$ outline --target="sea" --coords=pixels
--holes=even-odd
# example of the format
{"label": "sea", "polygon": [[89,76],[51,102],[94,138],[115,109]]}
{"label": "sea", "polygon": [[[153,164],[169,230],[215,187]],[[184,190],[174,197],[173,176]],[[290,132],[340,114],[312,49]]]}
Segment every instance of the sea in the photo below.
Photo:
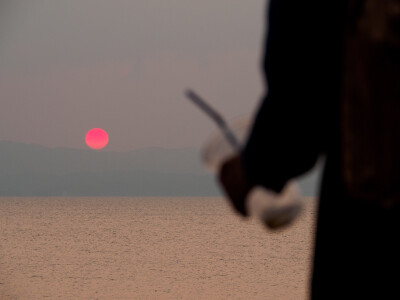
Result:
{"label": "sea", "polygon": [[316,200],[312,198],[304,199],[305,207],[299,218],[290,226],[277,230],[271,230],[255,219],[245,219],[235,214],[224,198],[181,197],[177,198],[122,198],[90,197],[84,198],[51,197],[47,198],[0,198],[0,300],[61,299],[243,299],[304,300],[309,297],[310,273],[312,263]]}

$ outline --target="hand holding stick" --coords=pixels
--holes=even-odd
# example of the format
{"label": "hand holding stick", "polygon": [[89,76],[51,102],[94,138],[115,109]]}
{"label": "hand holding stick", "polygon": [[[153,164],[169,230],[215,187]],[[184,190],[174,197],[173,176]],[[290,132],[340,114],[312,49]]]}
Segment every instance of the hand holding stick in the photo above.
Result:
{"label": "hand holding stick", "polygon": [[227,195],[235,209],[243,216],[252,215],[257,215],[267,227],[274,229],[282,227],[291,223],[299,213],[301,211],[300,192],[297,184],[293,181],[288,182],[280,194],[258,187],[254,188],[247,180],[243,170],[240,153],[241,151],[241,146],[236,136],[223,117],[192,90],[188,90],[185,95],[212,119],[218,126],[227,142],[236,154],[230,158],[226,157],[219,171],[219,179]]}

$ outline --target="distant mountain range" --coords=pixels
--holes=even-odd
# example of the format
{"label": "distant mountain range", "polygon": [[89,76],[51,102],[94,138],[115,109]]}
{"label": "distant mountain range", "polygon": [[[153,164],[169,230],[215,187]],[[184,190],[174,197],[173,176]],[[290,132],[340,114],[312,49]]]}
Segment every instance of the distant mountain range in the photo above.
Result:
{"label": "distant mountain range", "polygon": [[[114,152],[72,149],[68,148],[49,148],[34,144],[28,144],[0,141],[0,196],[154,196],[221,196],[214,175],[209,173],[201,166],[199,158],[200,154],[198,149],[192,148],[174,149],[148,148],[126,152]],[[299,180],[304,195],[314,196],[319,173],[318,169],[307,176]]]}

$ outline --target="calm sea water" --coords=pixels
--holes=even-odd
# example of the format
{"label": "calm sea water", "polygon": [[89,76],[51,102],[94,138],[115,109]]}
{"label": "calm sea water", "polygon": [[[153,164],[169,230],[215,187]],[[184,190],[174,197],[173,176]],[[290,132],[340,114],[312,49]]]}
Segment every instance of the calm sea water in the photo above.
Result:
{"label": "calm sea water", "polygon": [[227,203],[221,198],[0,198],[0,299],[251,299],[288,299],[293,300],[306,299],[308,294],[310,265],[312,250],[315,205],[313,199],[307,199],[306,208],[301,217],[289,228],[276,232],[268,231],[257,221],[245,221],[233,214]]}

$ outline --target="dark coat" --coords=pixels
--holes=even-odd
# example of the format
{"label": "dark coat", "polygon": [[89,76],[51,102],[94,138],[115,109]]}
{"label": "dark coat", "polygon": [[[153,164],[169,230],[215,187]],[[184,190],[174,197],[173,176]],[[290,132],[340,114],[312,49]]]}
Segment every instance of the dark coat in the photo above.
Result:
{"label": "dark coat", "polygon": [[[288,180],[309,171],[322,154],[326,159],[320,191],[311,292],[313,299],[400,299],[400,288],[396,287],[400,279],[400,247],[396,245],[400,239],[400,209],[396,206],[388,208],[379,203],[355,196],[349,192],[349,184],[345,175],[346,161],[343,157],[350,148],[355,157],[362,154],[362,149],[344,143],[345,132],[358,133],[346,127],[346,120],[343,116],[344,99],[352,99],[351,94],[346,95],[345,80],[349,67],[346,57],[349,50],[347,41],[352,23],[360,13],[360,5],[377,0],[324,1],[270,0],[268,30],[264,65],[267,93],[257,114],[254,126],[243,153],[243,161],[246,174],[250,181],[279,192]],[[382,127],[376,136],[381,136],[386,130]],[[372,138],[364,147],[374,146]],[[400,109],[397,115],[400,124]],[[398,59],[400,53],[395,51]],[[371,81],[364,84],[375,84]],[[400,190],[400,181],[397,186]]]}

